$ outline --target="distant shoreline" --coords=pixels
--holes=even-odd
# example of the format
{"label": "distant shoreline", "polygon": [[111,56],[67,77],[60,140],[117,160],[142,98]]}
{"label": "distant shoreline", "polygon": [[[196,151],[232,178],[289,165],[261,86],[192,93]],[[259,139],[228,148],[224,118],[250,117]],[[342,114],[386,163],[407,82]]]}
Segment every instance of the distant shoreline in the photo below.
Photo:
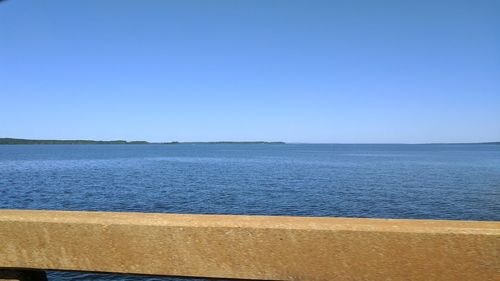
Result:
{"label": "distant shoreline", "polygon": [[151,144],[286,144],[285,142],[277,141],[278,142],[260,141],[222,141],[202,142],[180,142],[174,141],[172,142],[154,142]]}
{"label": "distant shoreline", "polygon": [[67,144],[71,145],[88,144],[163,144],[167,145],[186,144],[326,144],[349,145],[500,145],[500,142],[486,142],[464,143],[289,143],[278,141],[218,141],[196,142],[180,142],[176,141],[166,142],[132,141],[118,140],[103,141],[95,140],[54,140],[32,139],[6,138],[0,138],[0,145],[31,145],[42,144],[46,145],[57,144]]}
{"label": "distant shoreline", "polygon": [[256,141],[225,141],[203,142],[179,142],[175,141],[169,142],[159,142],[137,141],[114,140],[108,141],[86,140],[53,140],[31,139],[5,138],[0,138],[0,144],[7,145],[19,145],[42,144],[69,144],[73,145],[86,144],[167,144],[171,145],[180,144],[286,144],[283,142],[278,142]]}

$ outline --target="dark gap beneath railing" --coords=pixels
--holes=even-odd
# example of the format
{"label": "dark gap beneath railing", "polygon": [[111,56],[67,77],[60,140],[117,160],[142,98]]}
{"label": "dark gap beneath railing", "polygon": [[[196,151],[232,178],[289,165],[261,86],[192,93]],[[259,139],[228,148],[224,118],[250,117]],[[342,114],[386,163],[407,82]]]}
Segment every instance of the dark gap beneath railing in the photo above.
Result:
{"label": "dark gap beneath railing", "polygon": [[141,275],[135,274],[123,274],[111,273],[89,272],[65,271],[47,271],[48,281],[113,281],[117,281],[121,280],[126,281],[220,281],[243,280],[241,279],[231,279],[209,278],[180,277],[164,276]]}

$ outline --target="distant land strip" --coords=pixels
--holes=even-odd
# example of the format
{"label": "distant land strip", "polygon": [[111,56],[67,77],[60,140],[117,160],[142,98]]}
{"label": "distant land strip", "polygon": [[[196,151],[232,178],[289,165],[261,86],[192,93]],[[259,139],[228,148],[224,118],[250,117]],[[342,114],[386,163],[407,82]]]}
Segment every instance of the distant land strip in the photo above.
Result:
{"label": "distant land strip", "polygon": [[[8,145],[31,144],[81,144],[166,144],[170,145],[181,144],[286,144],[285,142],[279,141],[219,141],[197,142],[180,142],[178,141],[162,142],[134,141],[116,140],[105,141],[91,140],[53,140],[31,139],[7,138],[0,138],[0,145]],[[500,142],[475,142],[473,143],[414,143],[414,145],[500,145]],[[385,145],[383,144],[392,145],[410,145],[412,144],[400,143],[372,143],[374,144]],[[317,143],[320,144],[327,144],[350,145],[350,143]],[[369,143],[362,143],[362,145],[372,145]],[[294,143],[297,144],[310,144],[308,143]]]}
{"label": "distant land strip", "polygon": [[40,140],[28,139],[6,138],[0,138],[0,144],[148,144],[148,141],[133,141],[117,140],[107,141],[85,140]]}
{"label": "distant land strip", "polygon": [[171,142],[161,142],[161,144],[285,144],[285,142],[278,141],[274,142],[266,141],[222,141],[202,142],[183,142],[173,141]]}
{"label": "distant land strip", "polygon": [[284,142],[277,142],[255,141],[225,141],[203,142],[179,142],[175,141],[169,142],[159,142],[137,141],[114,140],[108,141],[84,140],[41,140],[29,139],[7,138],[0,138],[0,144],[8,145],[29,144],[284,144]]}

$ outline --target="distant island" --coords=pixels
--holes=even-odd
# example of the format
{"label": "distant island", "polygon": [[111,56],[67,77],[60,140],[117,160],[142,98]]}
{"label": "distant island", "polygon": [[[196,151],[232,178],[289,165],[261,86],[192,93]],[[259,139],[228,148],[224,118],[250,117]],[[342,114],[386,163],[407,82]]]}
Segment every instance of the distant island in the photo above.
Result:
{"label": "distant island", "polygon": [[285,142],[278,142],[258,141],[222,141],[202,142],[183,142],[174,141],[170,142],[164,142],[160,144],[285,144]]}
{"label": "distant island", "polygon": [[29,139],[7,138],[0,138],[0,144],[7,145],[32,144],[70,144],[74,145],[81,144],[284,144],[284,142],[277,142],[255,141],[225,141],[203,142],[179,142],[175,141],[169,142],[159,142],[137,141],[114,140],[108,141],[86,140],[41,140]]}
{"label": "distant island", "polygon": [[0,138],[0,144],[150,144],[146,141],[133,141],[117,140],[107,141],[85,140],[38,140],[28,139],[6,138]]}

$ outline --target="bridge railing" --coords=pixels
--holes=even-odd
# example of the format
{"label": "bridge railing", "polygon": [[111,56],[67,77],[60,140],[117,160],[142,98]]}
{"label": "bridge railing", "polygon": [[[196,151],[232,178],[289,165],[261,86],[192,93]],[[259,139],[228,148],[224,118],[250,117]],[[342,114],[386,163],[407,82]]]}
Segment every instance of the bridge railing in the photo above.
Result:
{"label": "bridge railing", "polygon": [[171,276],[261,280],[415,280],[500,280],[500,222],[411,220],[252,216],[198,215],[52,211],[0,210],[0,269],[0,279],[31,280],[43,280],[39,270],[81,271]]}

